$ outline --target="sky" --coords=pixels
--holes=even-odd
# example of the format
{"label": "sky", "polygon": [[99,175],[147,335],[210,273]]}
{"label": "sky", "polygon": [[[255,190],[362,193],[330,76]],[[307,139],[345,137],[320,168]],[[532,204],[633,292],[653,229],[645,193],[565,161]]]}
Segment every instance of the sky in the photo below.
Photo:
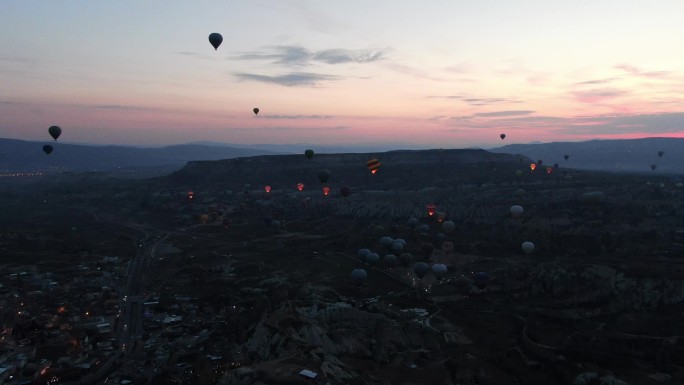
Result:
{"label": "sky", "polygon": [[[492,147],[500,144],[662,136],[684,137],[684,1],[542,0],[423,1],[391,0],[302,1],[296,0],[195,1],[121,0],[113,2],[7,0],[0,3],[0,137],[50,141],[47,130],[52,124],[63,127],[62,141],[74,143],[142,145],[161,145],[205,141],[246,144],[270,143],[351,144],[398,143],[405,148],[437,148]],[[220,32],[224,39],[217,51],[209,44],[208,34]]]}

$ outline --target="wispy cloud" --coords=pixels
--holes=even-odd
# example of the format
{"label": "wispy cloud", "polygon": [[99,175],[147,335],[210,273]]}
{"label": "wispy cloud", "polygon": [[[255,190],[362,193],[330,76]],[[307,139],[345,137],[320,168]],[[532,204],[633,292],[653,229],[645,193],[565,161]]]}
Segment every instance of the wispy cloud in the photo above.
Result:
{"label": "wispy cloud", "polygon": [[521,103],[522,101],[512,99],[502,98],[463,98],[462,100],[474,106],[482,106],[494,104],[507,103]]}
{"label": "wispy cloud", "polygon": [[386,50],[359,50],[337,49],[330,49],[318,51],[312,51],[300,46],[275,46],[266,48],[263,52],[244,53],[236,57],[236,59],[243,60],[266,60],[278,65],[308,65],[317,62],[329,64],[360,63],[368,63],[378,61],[384,59],[386,55]]}
{"label": "wispy cloud", "polygon": [[249,132],[256,131],[315,131],[343,130],[350,128],[347,126],[341,126],[319,127],[311,127],[281,126],[275,126],[273,127],[259,127],[239,129],[233,129],[230,131],[245,131]]}
{"label": "wispy cloud", "polygon": [[620,69],[634,76],[642,77],[647,78],[662,78],[667,77],[671,73],[668,71],[644,71],[634,66],[629,65],[625,64],[615,65],[615,69]]}
{"label": "wispy cloud", "polygon": [[478,117],[502,117],[511,116],[528,115],[533,113],[536,111],[526,110],[511,110],[507,111],[499,111],[479,113],[474,114],[473,116]]}
{"label": "wispy cloud", "polygon": [[428,96],[425,98],[431,98],[450,99],[463,99],[464,97],[465,96],[457,95],[448,95],[444,96],[432,95],[433,96]]}
{"label": "wispy cloud", "polygon": [[613,78],[596,79],[579,82],[575,83],[575,85],[596,85],[609,83],[621,79],[618,77],[611,77]]}
{"label": "wispy cloud", "polygon": [[399,73],[413,77],[423,79],[436,81],[443,82],[447,80],[447,79],[435,77],[428,74],[428,72],[423,70],[402,64],[396,63],[386,63],[384,67]]}
{"label": "wispy cloud", "polygon": [[93,108],[101,109],[118,110],[141,110],[145,109],[144,107],[125,105],[96,105],[98,106],[93,106]]}
{"label": "wispy cloud", "polygon": [[612,99],[627,95],[629,92],[617,89],[594,89],[596,90],[582,91],[577,91],[572,93],[574,97],[578,102],[591,104],[595,104],[603,102]]}
{"label": "wispy cloud", "polygon": [[321,82],[339,80],[339,77],[332,75],[299,72],[276,76],[271,76],[258,74],[242,73],[236,73],[235,76],[239,79],[245,81],[255,81],[293,87],[294,86],[316,86]]}
{"label": "wispy cloud", "polygon": [[292,120],[301,119],[330,119],[334,118],[334,116],[328,115],[283,115],[275,114],[273,115],[267,115],[261,116],[261,118],[270,119],[294,119]]}

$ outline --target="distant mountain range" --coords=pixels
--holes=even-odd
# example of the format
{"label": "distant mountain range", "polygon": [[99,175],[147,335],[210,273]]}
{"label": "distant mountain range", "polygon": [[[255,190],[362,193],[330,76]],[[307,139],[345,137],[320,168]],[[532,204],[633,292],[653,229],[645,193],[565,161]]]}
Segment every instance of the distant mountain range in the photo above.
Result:
{"label": "distant mountain range", "polygon": [[121,169],[142,168],[160,168],[179,169],[189,161],[229,159],[230,158],[280,154],[279,152],[249,148],[238,148],[227,146],[215,146],[191,144],[177,145],[155,148],[145,148],[121,146],[105,146],[70,144],[58,142],[49,142],[55,148],[51,155],[46,155],[41,148],[48,142],[37,142],[0,138],[0,171],[30,171],[41,170],[45,171],[56,170],[77,172],[82,171],[105,171]]}
{"label": "distant mountain range", "polygon": [[[536,160],[541,159],[544,164],[552,165],[557,162],[561,167],[581,169],[623,172],[652,172],[651,165],[656,165],[655,173],[673,173],[684,174],[684,138],[645,138],[629,140],[595,140],[583,142],[559,142],[535,144],[514,144],[488,150],[492,152],[524,155]],[[663,152],[662,158],[658,154],[659,150]],[[569,160],[564,159],[565,154],[569,155]]]}
{"label": "distant mountain range", "polygon": [[[205,161],[266,155],[302,154],[308,147],[320,154],[370,153],[369,156],[378,156],[387,151],[415,147],[405,143],[397,143],[353,145],[269,144],[246,145],[211,142],[197,142],[188,144],[149,148],[126,146],[104,146],[50,142],[39,142],[0,138],[0,171],[41,171],[57,170],[78,172],[83,171],[108,171],[120,169],[161,168],[171,171],[179,169],[189,161]],[[656,173],[684,173],[684,138],[646,138],[631,140],[597,140],[582,142],[562,142],[507,145],[487,150],[494,153],[520,154],[536,160],[541,158],[545,164],[580,169],[625,172],[651,172],[651,165],[656,165]],[[43,153],[42,146],[48,143],[55,148],[50,156]],[[663,151],[663,157],[658,156],[658,151]],[[569,155],[569,160],[563,159],[565,154]]]}

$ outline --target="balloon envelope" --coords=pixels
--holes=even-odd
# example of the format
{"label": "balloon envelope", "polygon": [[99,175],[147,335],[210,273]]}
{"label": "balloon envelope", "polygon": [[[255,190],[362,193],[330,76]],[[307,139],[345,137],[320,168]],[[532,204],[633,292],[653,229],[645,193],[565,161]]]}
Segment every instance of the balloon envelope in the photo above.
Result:
{"label": "balloon envelope", "polygon": [[385,236],[380,239],[380,241],[381,245],[385,247],[391,247],[394,240],[391,237]]}
{"label": "balloon envelope", "polygon": [[532,242],[526,241],[522,243],[522,250],[527,254],[529,254],[533,252],[534,250],[534,245]]}
{"label": "balloon envelope", "polygon": [[390,267],[390,268],[395,266],[397,262],[397,257],[393,254],[388,254],[384,257],[384,261],[387,266]]}
{"label": "balloon envelope", "polygon": [[255,115],[258,115],[259,111],[260,111],[259,108],[253,108],[253,111]]}
{"label": "balloon envelope", "polygon": [[423,262],[417,262],[417,263],[413,265],[413,270],[416,275],[420,279],[421,279],[426,275],[429,270],[429,268],[427,264]]}
{"label": "balloon envelope", "polygon": [[376,264],[379,260],[380,259],[379,254],[372,252],[365,256],[365,262],[372,266]]}
{"label": "balloon envelope", "polygon": [[367,272],[363,269],[354,269],[351,274],[351,276],[352,282],[358,286],[360,286],[363,281],[367,278]]}
{"label": "balloon envelope", "polygon": [[330,177],[330,171],[328,170],[321,170],[318,174],[318,178],[321,183],[326,184]]}
{"label": "balloon envelope", "polygon": [[223,40],[223,38],[221,34],[217,33],[211,33],[209,36],[209,41],[211,45],[215,48],[216,51],[218,47],[219,47]]}
{"label": "balloon envelope", "polygon": [[312,159],[314,155],[314,151],[310,149],[306,149],[304,155],[305,153],[305,157],[310,160],[311,159]]}
{"label": "balloon envelope", "polygon": [[361,248],[363,249],[359,249],[357,253],[358,257],[365,260],[366,256],[372,252],[370,250],[366,248]]}
{"label": "balloon envelope", "polygon": [[43,151],[47,154],[49,155],[53,150],[53,147],[50,145],[44,145],[43,147]]}
{"label": "balloon envelope", "polygon": [[443,278],[446,276],[447,272],[447,266],[443,264],[434,264],[431,268],[431,270],[435,276],[439,279]]}
{"label": "balloon envelope", "polygon": [[61,134],[62,132],[61,128],[58,126],[52,126],[50,127],[49,127],[48,131],[51,137],[56,141]]}
{"label": "balloon envelope", "polygon": [[524,211],[522,206],[518,205],[515,205],[510,207],[510,213],[512,217],[517,218],[521,217],[522,216]]}
{"label": "balloon envelope", "polygon": [[504,138],[505,140],[506,134],[502,133],[501,135],[500,133],[500,137],[503,141]]}
{"label": "balloon envelope", "polygon": [[456,227],[454,222],[452,221],[446,220],[448,221],[444,221],[442,225],[442,230],[446,233],[448,234],[453,232],[454,231]]}
{"label": "balloon envelope", "polygon": [[396,253],[400,253],[403,251],[404,247],[404,243],[400,240],[394,240],[391,245],[391,248],[392,252]]}

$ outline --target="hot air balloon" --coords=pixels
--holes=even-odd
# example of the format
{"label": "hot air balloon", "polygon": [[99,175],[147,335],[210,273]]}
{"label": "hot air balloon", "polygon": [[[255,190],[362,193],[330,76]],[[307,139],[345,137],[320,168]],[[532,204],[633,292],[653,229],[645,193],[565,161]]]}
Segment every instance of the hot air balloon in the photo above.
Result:
{"label": "hot air balloon", "polygon": [[500,135],[501,140],[504,140],[506,136],[507,135],[503,133],[501,134]]}
{"label": "hot air balloon", "polygon": [[427,273],[430,270],[427,264],[423,262],[418,262],[413,265],[413,270],[416,275],[420,279],[422,279]]}
{"label": "hot air balloon", "polygon": [[50,145],[44,145],[43,148],[44,153],[49,155],[53,150],[53,147]]}
{"label": "hot air balloon", "polygon": [[380,260],[379,254],[372,252],[365,257],[365,262],[370,265],[373,266]]}
{"label": "hot air balloon", "polygon": [[191,191],[187,193],[187,195],[189,199],[193,199],[194,195],[194,192]]}
{"label": "hot air balloon", "polygon": [[432,265],[431,270],[435,276],[436,278],[441,279],[445,277],[447,273],[448,270],[446,265],[442,264],[436,264]]}
{"label": "hot air balloon", "polygon": [[360,286],[367,277],[367,272],[363,269],[354,269],[351,274],[351,277],[352,281],[357,287]]}
{"label": "hot air balloon", "polygon": [[419,222],[417,218],[413,218],[413,217],[407,221],[407,225],[411,228],[415,228],[418,224]]}
{"label": "hot air balloon", "polygon": [[430,228],[429,225],[425,224],[421,224],[423,225],[418,226],[418,232],[422,234],[426,234],[429,233]]}
{"label": "hot air balloon", "polygon": [[537,165],[535,163],[531,163],[530,166],[529,165],[531,171],[534,171],[535,170]]}
{"label": "hot air balloon", "polygon": [[427,204],[426,207],[427,212],[428,216],[433,216],[435,213],[436,208],[435,204]]}
{"label": "hot air balloon", "polygon": [[407,252],[400,254],[399,258],[399,262],[405,267],[408,267],[412,262],[413,261],[413,257],[411,253],[405,253]]}
{"label": "hot air balloon", "polygon": [[366,164],[367,168],[369,169],[372,174],[375,174],[381,165],[381,162],[377,159],[370,159]]}
{"label": "hot air balloon", "polygon": [[439,233],[436,234],[435,237],[438,242],[442,242],[446,237],[444,233],[439,232]]}
{"label": "hot air balloon", "polygon": [[491,278],[490,277],[488,273],[484,272],[478,272],[474,274],[473,278],[473,282],[476,287],[478,287],[478,289],[483,290],[488,285]]}
{"label": "hot air balloon", "polygon": [[344,197],[346,198],[347,197],[350,195],[351,195],[351,191],[350,187],[346,186],[344,186],[340,188],[340,194]]}
{"label": "hot air balloon", "polygon": [[393,254],[386,254],[384,258],[384,263],[390,268],[394,267],[396,265],[397,261],[397,257]]}
{"label": "hot air balloon", "polygon": [[297,186],[297,188],[299,191],[303,191],[304,188],[304,184],[302,183],[298,183]]}
{"label": "hot air balloon", "polygon": [[537,163],[540,167],[543,163],[543,160],[539,159],[537,162]]}
{"label": "hot air balloon", "polygon": [[521,217],[522,216],[524,211],[522,206],[518,205],[515,205],[510,207],[510,213],[512,217],[517,218]]}
{"label": "hot air balloon", "polygon": [[553,167],[550,167],[550,166],[546,168],[546,172],[547,174],[551,174],[553,171]]}
{"label": "hot air balloon", "polygon": [[357,253],[358,257],[363,260],[371,252],[370,250],[366,248],[361,248],[363,249],[359,249]]}
{"label": "hot air balloon", "polygon": [[324,196],[328,196],[330,192],[330,187],[326,186],[325,185],[322,189]]}
{"label": "hot air balloon", "polygon": [[533,252],[534,250],[534,245],[532,242],[526,241],[522,243],[522,250],[526,253],[524,254],[529,254]]}
{"label": "hot air balloon", "polygon": [[564,157],[565,160],[568,160],[570,156],[567,154],[565,154]]}
{"label": "hot air balloon", "polygon": [[446,213],[442,212],[436,212],[436,218],[439,223],[441,223],[445,220],[446,216]]}
{"label": "hot air balloon", "polygon": [[259,110],[260,112],[259,108],[253,108],[253,111],[256,117],[257,114],[258,116]]}
{"label": "hot air balloon", "polygon": [[221,44],[223,40],[223,38],[221,34],[217,33],[211,33],[209,36],[209,41],[212,46],[217,50],[217,49]]}
{"label": "hot air balloon", "polygon": [[49,134],[56,142],[62,132],[61,128],[58,126],[50,126],[48,130]]}
{"label": "hot air balloon", "polygon": [[391,237],[385,236],[380,239],[380,244],[384,247],[390,248],[391,247],[394,240]]}
{"label": "hot air balloon", "polygon": [[442,230],[446,233],[448,234],[454,231],[456,227],[454,222],[449,220],[445,221],[444,221],[442,225]]}
{"label": "hot air balloon", "polygon": [[658,156],[661,157],[665,154],[664,153],[661,149],[661,151],[658,151]]}
{"label": "hot air balloon", "polygon": [[657,167],[657,165],[655,164],[653,164],[649,167],[651,167],[652,171],[656,171],[655,170]]}
{"label": "hot air balloon", "polygon": [[330,175],[330,171],[328,170],[321,170],[318,174],[318,178],[321,183],[324,184],[329,180]]}
{"label": "hot air balloon", "polygon": [[556,169],[560,166],[559,165],[558,163],[554,163],[553,168]]}
{"label": "hot air balloon", "polygon": [[304,153],[305,157],[310,160],[312,159],[314,155],[314,151],[310,149],[306,149]]}
{"label": "hot air balloon", "polygon": [[270,185],[266,185],[264,188],[264,190],[267,192],[265,193],[270,193],[271,189],[271,186]]}
{"label": "hot air balloon", "polygon": [[392,252],[396,253],[400,253],[403,251],[405,244],[402,240],[394,240],[391,245],[390,248]]}

